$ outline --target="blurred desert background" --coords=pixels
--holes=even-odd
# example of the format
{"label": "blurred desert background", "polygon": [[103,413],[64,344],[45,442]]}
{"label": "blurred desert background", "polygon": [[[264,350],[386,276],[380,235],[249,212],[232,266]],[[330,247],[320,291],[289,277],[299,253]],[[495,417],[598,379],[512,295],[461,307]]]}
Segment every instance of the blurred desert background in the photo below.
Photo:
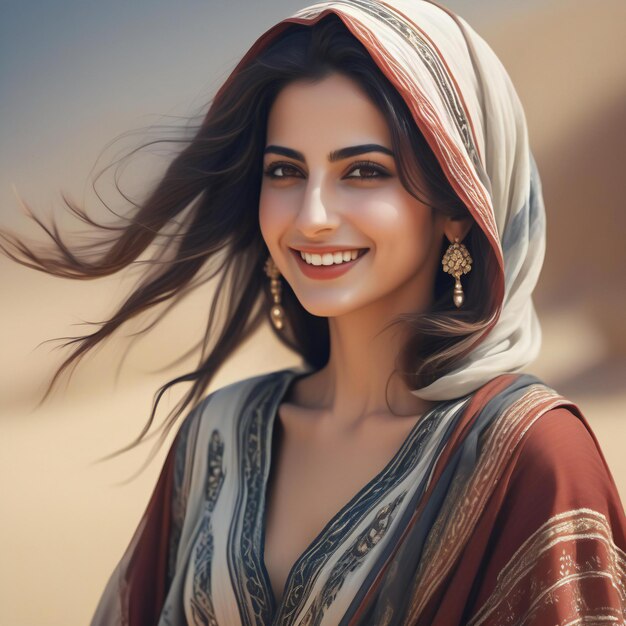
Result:
{"label": "blurred desert background", "polygon": [[[69,385],[64,382],[42,407],[36,405],[63,353],[46,340],[84,333],[83,322],[104,320],[137,278],[133,272],[97,281],[76,283],[47,277],[0,258],[1,297],[0,404],[0,486],[3,506],[0,521],[0,623],[13,626],[74,626],[88,623],[102,590],[137,525],[157,477],[167,445],[137,479],[122,485],[141,465],[150,451],[150,443],[103,464],[95,460],[131,442],[146,420],[156,387],[194,366],[193,358],[165,369],[200,338],[211,295],[211,285],[197,291],[148,335],[138,336],[119,371],[118,364],[139,324],[125,329],[80,365]],[[542,177],[548,220],[547,254],[535,300],[544,331],[543,353],[529,369],[579,405],[597,435],[622,497],[626,502],[626,331],[624,327],[626,199],[626,4],[621,0],[547,0],[519,3],[451,0],[446,4],[466,18],[491,44],[509,71],[527,111],[532,146]],[[263,29],[307,3],[298,1],[154,1],[91,3],[63,0],[53,3],[4,3],[0,31],[0,206],[2,227],[42,240],[21,211],[14,191],[41,215],[55,215],[62,227],[77,228],[63,213],[60,190],[86,205],[95,216],[104,215],[91,188],[92,167],[112,161],[118,148],[105,146],[123,132],[171,122],[200,111],[241,55]],[[265,328],[235,355],[214,382],[212,389],[242,377],[299,363]],[[167,162],[167,152],[153,151],[125,174],[138,195]],[[138,143],[155,132],[150,130],[122,141]],[[100,190],[117,206],[109,184]]]}

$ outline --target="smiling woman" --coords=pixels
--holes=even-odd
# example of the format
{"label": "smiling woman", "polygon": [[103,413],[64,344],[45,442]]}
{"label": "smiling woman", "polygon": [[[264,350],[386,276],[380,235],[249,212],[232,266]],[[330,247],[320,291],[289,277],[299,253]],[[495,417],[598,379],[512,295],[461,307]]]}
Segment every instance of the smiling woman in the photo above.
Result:
{"label": "smiling woman", "polygon": [[[401,183],[394,157],[389,126],[383,114],[354,80],[337,72],[315,82],[296,81],[284,88],[275,100],[268,118],[265,177],[261,187],[259,214],[261,231],[273,259],[301,305],[315,316],[333,318],[343,325],[342,336],[360,319],[380,329],[397,315],[409,312],[423,313],[432,307],[436,272],[444,235],[450,241],[464,238],[472,224],[469,215],[463,220],[450,218],[418,199]],[[385,360],[391,365],[398,345]],[[332,283],[319,281],[325,278],[335,278]],[[351,254],[344,264],[343,252]],[[300,149],[285,147],[288,142]]]}
{"label": "smiling woman", "polygon": [[[17,260],[56,275],[78,278],[108,275],[134,262],[160,235],[166,238],[140,286],[96,333],[82,338],[61,371],[134,316],[155,305],[182,297],[206,269],[222,278],[210,313],[203,357],[197,369],[166,384],[159,393],[180,382],[192,382],[191,390],[169,418],[168,429],[190,404],[141,523],[102,596],[92,624],[244,624],[401,625],[621,623],[626,617],[626,519],[608,468],[580,409],[536,378],[520,372],[537,353],[541,337],[531,298],[543,258],[545,218],[538,173],[529,148],[523,111],[506,72],[486,43],[460,18],[433,3],[419,0],[343,0],[318,3],[277,24],[256,42],[218,92],[201,127],[136,213],[100,249],[75,252],[52,230],[56,252],[46,256],[7,236],[7,246]],[[277,337],[302,357],[303,366],[246,379],[201,397],[217,370],[268,315]],[[226,314],[220,327],[215,312],[225,305]]]}

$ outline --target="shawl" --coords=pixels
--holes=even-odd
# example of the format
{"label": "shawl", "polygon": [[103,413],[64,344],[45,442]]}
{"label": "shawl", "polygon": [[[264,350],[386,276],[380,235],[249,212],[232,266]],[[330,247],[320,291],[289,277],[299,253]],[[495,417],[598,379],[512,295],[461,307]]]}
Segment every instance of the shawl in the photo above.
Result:
{"label": "shawl", "polygon": [[280,605],[276,607],[263,559],[265,487],[270,467],[273,430],[277,406],[301,371],[284,370],[241,381],[212,393],[187,416],[170,450],[148,507],[96,610],[92,625],[259,624],[343,626],[566,625],[588,623],[626,623],[626,519],[611,474],[581,410],[534,377],[518,373],[539,351],[540,332],[531,298],[544,255],[545,218],[538,173],[530,150],[522,107],[507,74],[493,52],[465,21],[432,2],[420,0],[333,0],[303,9],[263,33],[234,70],[233,76],[291,23],[311,25],[329,13],[336,14],[363,45],[405,101],[453,187],[485,235],[497,260],[491,282],[498,302],[488,329],[453,371],[414,393],[439,403],[418,422],[388,465],[336,514],[292,566]]}
{"label": "shawl", "polygon": [[385,625],[506,625],[561,626],[586,623],[625,623],[626,612],[626,520],[611,476],[591,430],[577,407],[532,376],[513,374],[498,376],[477,391],[437,405],[418,421],[389,463],[334,516],[291,567],[280,603],[276,606],[264,561],[265,501],[277,408],[300,371],[288,369],[240,381],[213,392],[187,416],[172,446],[151,499],[129,547],[110,578],[91,625],[96,626],[157,624],[161,626],[212,625],[348,626]]}

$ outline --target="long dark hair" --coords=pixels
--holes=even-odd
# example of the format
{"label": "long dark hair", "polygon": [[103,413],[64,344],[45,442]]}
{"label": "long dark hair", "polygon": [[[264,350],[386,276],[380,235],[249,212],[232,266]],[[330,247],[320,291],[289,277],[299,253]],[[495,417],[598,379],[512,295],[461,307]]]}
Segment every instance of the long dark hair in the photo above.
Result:
{"label": "long dark hair", "polygon": [[[120,452],[137,445],[149,431],[162,395],[178,382],[192,385],[163,423],[160,444],[184,409],[197,403],[220,367],[243,341],[266,319],[271,300],[263,268],[268,252],[259,230],[258,209],[268,112],[281,88],[298,79],[318,80],[335,71],[352,78],[379,108],[388,123],[402,183],[410,193],[436,210],[454,218],[469,217],[468,211],[447,180],[437,160],[412,117],[407,106],[362,45],[333,14],[311,26],[290,24],[252,60],[236,71],[215,98],[204,119],[143,203],[133,206],[117,226],[102,225],[69,200],[65,200],[70,211],[106,236],[95,246],[69,246],[56,228],[33,216],[50,238],[51,246],[42,252],[11,234],[2,234],[4,252],[20,263],[52,275],[80,279],[91,279],[113,274],[134,263],[161,237],[166,244],[154,248],[139,286],[128,295],[111,318],[99,324],[93,333],[67,340],[73,351],[60,365],[49,384],[48,393],[61,374],[130,319],[162,303],[169,303],[161,316],[191,290],[216,276],[219,282],[209,312],[198,368],[169,381],[156,392],[149,420],[137,438]],[[397,370],[411,388],[422,387],[452,369],[458,358],[467,352],[489,325],[496,307],[489,279],[496,261],[484,234],[474,224],[466,241],[477,269],[464,278],[465,304],[457,311],[451,300],[452,278],[438,271],[432,308],[426,313],[404,316],[391,322],[405,325],[407,340],[397,362]],[[301,306],[288,284],[284,284],[282,297],[288,327],[276,336],[316,369],[322,367],[329,358],[328,319],[311,315]]]}

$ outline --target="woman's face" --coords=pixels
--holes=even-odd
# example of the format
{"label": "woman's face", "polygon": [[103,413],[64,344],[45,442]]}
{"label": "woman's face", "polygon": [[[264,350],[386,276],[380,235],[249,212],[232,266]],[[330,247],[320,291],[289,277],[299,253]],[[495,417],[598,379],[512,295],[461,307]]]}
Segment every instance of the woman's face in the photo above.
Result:
{"label": "woman's face", "polygon": [[443,233],[443,218],[408,193],[399,180],[388,126],[382,114],[354,81],[340,74],[333,74],[316,83],[302,81],[291,83],[280,92],[269,114],[259,215],[262,234],[274,261],[305,309],[314,315],[329,317],[339,316],[376,303],[392,314],[422,310],[430,303]]}

